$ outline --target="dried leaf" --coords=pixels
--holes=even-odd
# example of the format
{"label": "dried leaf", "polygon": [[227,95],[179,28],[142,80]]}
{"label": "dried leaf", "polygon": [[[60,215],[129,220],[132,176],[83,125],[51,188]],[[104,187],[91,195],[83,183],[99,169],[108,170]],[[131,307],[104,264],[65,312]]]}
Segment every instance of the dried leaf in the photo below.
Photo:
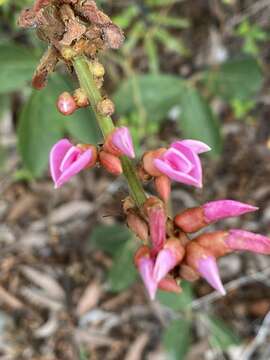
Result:
{"label": "dried leaf", "polygon": [[5,289],[1,286],[0,287],[0,303],[8,306],[14,310],[19,310],[23,308],[24,307],[23,303],[19,300],[13,295],[12,295]]}
{"label": "dried leaf", "polygon": [[101,294],[101,286],[96,282],[94,282],[88,285],[88,286],[81,297],[77,306],[76,312],[78,316],[81,316],[93,308],[98,304]]}
{"label": "dried leaf", "polygon": [[52,298],[56,300],[61,301],[66,298],[65,297],[65,293],[63,289],[55,279],[54,279],[50,276],[31,267],[27,266],[21,266],[21,271],[25,277],[29,279],[31,281],[36,285],[40,287]]}
{"label": "dried leaf", "polygon": [[42,308],[47,308],[52,310],[53,311],[59,311],[63,309],[63,304],[60,303],[45,296],[47,295],[43,292],[35,288],[22,287],[20,290],[21,295],[27,300],[31,303]]}
{"label": "dried leaf", "polygon": [[41,59],[39,64],[36,70],[32,80],[32,85],[35,89],[39,90],[43,88],[47,85],[47,81],[49,74],[53,72],[58,62],[58,53],[56,49],[52,46],[50,46]]}

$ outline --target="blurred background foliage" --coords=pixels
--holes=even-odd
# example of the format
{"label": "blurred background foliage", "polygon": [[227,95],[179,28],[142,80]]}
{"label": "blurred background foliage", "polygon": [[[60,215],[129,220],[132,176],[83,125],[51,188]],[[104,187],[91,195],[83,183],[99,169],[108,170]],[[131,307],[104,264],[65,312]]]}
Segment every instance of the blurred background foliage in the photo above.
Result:
{"label": "blurred background foliage", "polygon": [[[109,14],[113,14],[113,20],[125,31],[126,41],[120,51],[101,54],[101,60],[107,71],[105,86],[108,93],[114,99],[117,111],[115,119],[119,124],[127,124],[131,128],[138,153],[142,153],[146,148],[158,146],[169,138],[179,136],[201,140],[212,146],[211,156],[218,158],[222,152],[222,111],[229,112],[230,116],[243,121],[254,122],[258,94],[262,88],[264,67],[260,58],[260,50],[269,39],[269,31],[244,16],[227,30],[231,44],[225,44],[214,27],[210,29],[209,43],[204,43],[201,51],[200,46],[205,33],[203,28],[198,39],[193,40],[193,32],[200,33],[199,20],[203,23],[203,19],[194,18],[187,12],[179,13],[178,0],[110,1],[98,1]],[[21,168],[13,174],[15,180],[29,180],[43,176],[48,166],[48,154],[52,145],[63,136],[68,136],[79,142],[99,143],[101,137],[90,109],[84,109],[67,118],[58,113],[55,105],[56,99],[61,92],[74,89],[73,74],[67,74],[61,66],[51,78],[46,89],[41,92],[30,89],[31,77],[46,46],[37,39],[35,32],[19,30],[15,21],[21,9],[31,4],[33,0],[0,0],[0,118],[8,109],[13,115],[13,122],[18,138],[18,150],[21,156]],[[209,340],[212,346],[224,350],[241,341],[220,319],[191,311],[190,305],[193,298],[192,288],[187,284],[183,284],[184,291],[181,296],[160,293],[157,299],[176,316],[163,336],[163,342],[169,353],[168,359],[182,359],[191,342],[191,328],[194,317],[203,324],[209,333]],[[97,226],[90,236],[91,247],[107,252],[115,260],[108,274],[111,292],[119,292],[130,286],[137,278],[132,259],[135,241],[124,225]],[[218,1],[224,11],[233,11],[234,1]],[[5,153],[0,149],[0,166],[5,167]]]}

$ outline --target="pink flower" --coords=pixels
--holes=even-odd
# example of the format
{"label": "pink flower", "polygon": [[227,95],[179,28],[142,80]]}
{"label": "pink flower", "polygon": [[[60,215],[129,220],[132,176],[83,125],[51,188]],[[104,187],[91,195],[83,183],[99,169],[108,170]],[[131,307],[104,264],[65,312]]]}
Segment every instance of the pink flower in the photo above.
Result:
{"label": "pink flower", "polygon": [[207,257],[203,257],[199,260],[198,261],[197,269],[199,273],[215,290],[219,291],[222,295],[223,295],[227,294],[223,286],[220,278],[216,260],[213,256],[209,256]]}
{"label": "pink flower", "polygon": [[262,235],[242,230],[237,229],[233,229],[228,232],[228,236],[224,240],[226,245],[233,250],[245,250],[257,253],[264,254],[270,254],[270,238]]}
{"label": "pink flower", "polygon": [[153,276],[154,262],[154,261],[150,256],[150,249],[146,246],[142,246],[142,247],[138,249],[134,260],[147,291],[151,300],[154,300],[155,298],[156,293],[158,285],[156,281]]}
{"label": "pink flower", "polygon": [[66,139],[62,139],[53,146],[50,153],[50,170],[52,178],[55,184],[55,188],[58,188],[68,181],[82,170],[88,167],[93,165],[96,161],[96,151],[95,147],[90,145],[80,146],[75,146]]}
{"label": "pink flower", "polygon": [[156,258],[154,269],[154,276],[155,280],[159,283],[178,263],[180,263],[184,256],[185,251],[179,240],[179,239],[170,238],[166,243],[163,249],[159,251],[159,252]]}
{"label": "pink flower", "polygon": [[131,135],[130,134],[129,129],[126,127],[120,127],[113,131],[111,139],[113,146],[115,146],[122,154],[127,156],[131,158],[135,158],[135,153]]}
{"label": "pink flower", "polygon": [[202,186],[202,169],[200,160],[198,154],[211,150],[208,146],[202,142],[194,140],[184,140],[182,141],[177,141],[171,144],[170,148],[163,154],[158,158],[155,159],[154,162],[155,167],[161,172],[166,175],[171,179],[185,184],[190,185],[201,188]]}
{"label": "pink flower", "polygon": [[232,200],[219,200],[217,201],[212,201],[207,203],[203,205],[204,217],[206,222],[208,223],[212,223],[225,218],[238,216],[251,212],[258,210],[258,208],[247,204]]}

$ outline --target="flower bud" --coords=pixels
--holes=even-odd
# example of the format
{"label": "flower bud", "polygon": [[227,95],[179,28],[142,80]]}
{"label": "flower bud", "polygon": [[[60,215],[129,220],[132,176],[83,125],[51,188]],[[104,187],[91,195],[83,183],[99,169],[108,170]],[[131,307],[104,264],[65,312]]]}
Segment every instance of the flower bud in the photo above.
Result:
{"label": "flower bud", "polygon": [[243,250],[250,251],[256,253],[265,254],[270,255],[270,238],[262,235],[242,230],[237,229],[233,229],[228,232],[226,239],[225,237],[225,242],[228,247],[233,250]]}
{"label": "flower bud", "polygon": [[135,157],[135,153],[131,135],[128,128],[126,127],[120,127],[115,129],[112,133],[107,136],[104,144],[103,147],[104,150],[116,156],[126,155],[130,158],[134,158]]}
{"label": "flower bud", "polygon": [[104,76],[105,74],[105,69],[103,65],[97,61],[91,61],[93,62],[89,62],[89,68],[93,75],[95,77],[99,78]]}
{"label": "flower bud", "polygon": [[149,151],[144,154],[142,160],[144,170],[149,174],[154,177],[164,175],[155,167],[154,162],[155,158],[159,157],[160,156],[164,153],[165,153],[167,149],[165,148],[161,148],[153,151]]}
{"label": "flower bud", "polygon": [[104,151],[101,151],[99,154],[99,159],[100,163],[107,171],[116,176],[122,174],[123,170],[122,171],[122,166],[120,161],[119,158],[111,154]]}
{"label": "flower bud", "polygon": [[97,109],[100,114],[104,116],[110,116],[114,113],[115,109],[114,103],[109,99],[108,98],[100,101],[97,106]]}
{"label": "flower bud", "polygon": [[224,231],[215,231],[217,232],[206,233],[201,235],[194,239],[195,242],[204,248],[208,250],[217,258],[225,255],[231,252],[230,248],[227,245],[225,241],[228,235],[228,232]]}
{"label": "flower bud", "polygon": [[191,267],[199,273],[212,287],[218,291],[223,295],[227,294],[223,286],[220,278],[216,260],[212,253],[195,242],[193,241],[187,245],[186,250],[186,261],[187,265]]}
{"label": "flower bud", "polygon": [[76,104],[78,108],[87,107],[89,105],[89,101],[86,93],[83,89],[79,88],[74,91],[73,97]]}
{"label": "flower bud", "polygon": [[144,204],[143,208],[144,212],[148,218],[149,223],[150,233],[152,244],[152,252],[155,256],[162,248],[164,244],[166,237],[166,225],[167,217],[163,202],[159,199],[155,197],[149,197]]}
{"label": "flower bud", "polygon": [[127,216],[127,224],[133,233],[134,232],[137,237],[139,237],[142,241],[147,242],[148,238],[148,227],[146,222],[139,216],[134,213],[130,212],[129,212]]}
{"label": "flower bud", "polygon": [[153,275],[155,280],[159,283],[170,271],[176,267],[176,265],[180,263],[184,256],[185,252],[184,248],[181,244],[179,240],[179,239],[174,238],[170,238],[165,244],[163,249],[159,251],[157,255],[156,262],[155,261],[154,271]]}
{"label": "flower bud", "polygon": [[92,156],[91,160],[86,167],[87,169],[91,168],[96,165],[97,160],[98,156],[98,152],[96,146],[89,144],[78,144],[77,147],[79,149],[83,152],[88,151],[86,150],[91,150]]}
{"label": "flower bud", "polygon": [[167,176],[163,175],[155,178],[155,186],[158,193],[161,198],[165,203],[169,201],[171,190],[171,182],[169,178]]}
{"label": "flower bud", "polygon": [[137,251],[134,257],[134,261],[136,266],[137,267],[141,277],[147,290],[151,300],[154,300],[157,289],[157,284],[153,277],[153,273],[154,261],[151,259],[150,254],[150,249],[146,246],[141,246]]}
{"label": "flower bud", "polygon": [[58,111],[64,115],[70,115],[76,111],[77,107],[76,103],[71,94],[67,92],[63,92],[58,98],[57,103],[57,107]]}

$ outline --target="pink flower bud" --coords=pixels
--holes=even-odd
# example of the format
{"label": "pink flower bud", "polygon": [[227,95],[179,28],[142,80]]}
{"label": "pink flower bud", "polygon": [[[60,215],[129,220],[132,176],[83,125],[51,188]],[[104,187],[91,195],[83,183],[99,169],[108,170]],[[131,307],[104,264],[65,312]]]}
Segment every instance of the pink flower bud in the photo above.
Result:
{"label": "pink flower bud", "polygon": [[57,107],[58,111],[64,115],[71,115],[77,108],[76,102],[75,101],[71,94],[67,92],[63,92],[58,98],[57,103]]}
{"label": "pink flower bud", "polygon": [[239,216],[244,214],[258,210],[258,208],[247,204],[232,200],[220,200],[216,201],[212,201],[207,203],[203,205],[204,216],[207,223],[212,223],[222,219]]}
{"label": "pink flower bud", "polygon": [[100,163],[106,170],[112,174],[117,176],[121,174],[123,172],[121,163],[118,157],[104,151],[101,151],[99,154],[99,159]]}
{"label": "pink flower bud", "polygon": [[166,277],[159,282],[158,287],[161,290],[168,292],[170,292],[178,294],[182,292],[182,288],[177,284],[176,280],[171,277]]}
{"label": "pink flower bud", "polygon": [[148,292],[150,299],[154,301],[156,293],[157,289],[157,283],[153,277],[153,273],[154,263],[150,256],[150,251],[148,247],[144,246],[140,248],[139,248],[135,255],[135,256],[134,260],[144,284]]}
{"label": "pink flower bud", "polygon": [[127,216],[127,222],[128,226],[142,241],[147,242],[148,238],[148,228],[147,224],[141,217],[136,214],[132,212],[129,212]]}
{"label": "pink flower bud", "polygon": [[163,155],[158,158],[154,159],[154,166],[161,172],[167,176],[171,179],[185,184],[190,185],[201,188],[202,186],[202,172],[201,163],[197,153],[199,153],[211,150],[206,144],[192,140],[185,140],[183,141],[177,141],[173,143],[170,147]]}
{"label": "pink flower bud", "polygon": [[202,207],[195,207],[193,208],[187,209],[184,211],[180,213],[175,216],[174,221],[175,225],[182,230],[187,233],[189,233],[196,232],[209,224],[206,221],[204,216],[204,212]]}
{"label": "pink flower bud", "polygon": [[262,254],[270,254],[270,238],[262,235],[242,230],[237,229],[233,229],[228,232],[228,236],[224,239],[227,246],[231,249],[236,250],[244,250]]}
{"label": "pink flower bud", "polygon": [[155,280],[159,283],[173,268],[180,263],[184,256],[185,251],[183,247],[178,239],[170,238],[165,244],[164,248],[161,250],[159,252],[156,259],[154,269],[154,276]]}
{"label": "pink flower bud", "polygon": [[120,127],[115,130],[112,134],[112,143],[121,153],[122,154],[127,156],[130,158],[135,158],[134,146],[133,145],[132,138],[130,134],[129,129],[126,127]]}
{"label": "pink flower bud", "polygon": [[201,246],[193,241],[187,246],[186,253],[187,251],[186,260],[187,264],[198,272],[212,287],[218,291],[224,296],[226,292],[223,286],[220,278],[218,269],[215,257],[213,256],[211,252]]}
{"label": "pink flower bud", "polygon": [[166,226],[167,216],[162,201],[155,197],[151,197],[145,202],[144,207],[145,214],[148,216],[149,223],[150,233],[152,244],[152,256],[156,255],[163,247],[165,241],[166,235]]}
{"label": "pink flower bud", "polygon": [[95,164],[97,156],[96,149],[93,145],[81,145],[75,146],[66,139],[62,139],[53,146],[50,153],[50,169],[52,178],[55,184],[56,188],[60,187],[72,177],[84,169],[92,166]]}
{"label": "pink flower bud", "polygon": [[170,198],[171,188],[171,183],[170,179],[166,176],[165,175],[161,175],[161,176],[155,178],[155,186],[158,193],[161,198],[164,202],[168,202],[169,198]]}

